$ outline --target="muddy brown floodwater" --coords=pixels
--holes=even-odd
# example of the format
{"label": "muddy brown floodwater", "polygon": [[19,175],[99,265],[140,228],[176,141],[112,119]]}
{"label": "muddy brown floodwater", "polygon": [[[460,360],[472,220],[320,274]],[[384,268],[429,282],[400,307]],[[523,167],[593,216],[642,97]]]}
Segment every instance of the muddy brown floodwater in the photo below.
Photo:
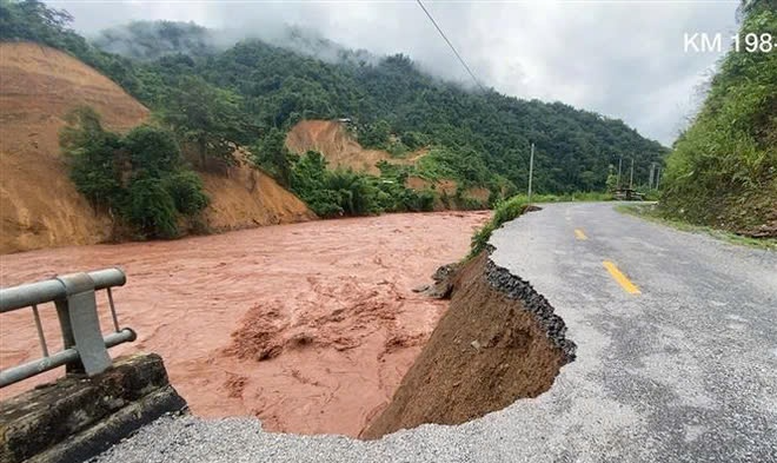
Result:
{"label": "muddy brown floodwater", "polygon": [[[0,256],[0,285],[5,287],[68,273],[119,265],[128,273],[128,285],[113,291],[121,324],[137,330],[138,341],[111,349],[114,355],[142,350],[163,355],[172,383],[188,402],[194,414],[210,417],[257,415],[267,430],[301,433],[336,433],[354,436],[386,405],[446,308],[447,302],[429,299],[411,290],[427,281],[438,266],[459,259],[467,252],[472,232],[489,218],[489,212],[445,212],[391,215],[274,226],[175,241],[59,248]],[[30,310],[4,314],[0,328],[0,367],[4,368],[41,356]],[[62,348],[52,304],[40,307],[50,350]],[[24,381],[0,392],[0,400],[62,374],[61,370]],[[111,328],[103,291],[98,295],[104,332]]]}

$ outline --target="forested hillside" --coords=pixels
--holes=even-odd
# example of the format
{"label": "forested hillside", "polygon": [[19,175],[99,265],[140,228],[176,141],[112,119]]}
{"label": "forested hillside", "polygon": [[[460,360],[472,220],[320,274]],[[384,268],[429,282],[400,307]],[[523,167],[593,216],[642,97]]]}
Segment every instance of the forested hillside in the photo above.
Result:
{"label": "forested hillside", "polygon": [[359,140],[364,146],[385,148],[399,156],[422,145],[436,147],[432,169],[454,175],[464,185],[479,185],[502,191],[526,188],[530,142],[537,147],[534,184],[539,192],[603,191],[609,168],[621,156],[635,158],[635,178],[644,182],[651,162],[661,162],[665,149],[658,143],[644,138],[622,122],[560,103],[521,100],[492,91],[470,91],[422,73],[409,57],[396,54],[375,61],[357,58],[364,53],[339,51],[334,60],[330,53],[325,61],[309,55],[328,43],[316,41],[305,54],[277,47],[257,40],[246,40],[218,53],[190,53],[205,49],[206,31],[191,24],[165,23],[160,25],[138,24],[113,33],[103,33],[96,44],[106,49],[157,60],[136,60],[107,53],[86,41],[68,28],[68,17],[47,8],[49,19],[34,12],[45,7],[35,1],[15,2],[2,1],[2,39],[31,39],[68,51],[104,72],[153,110],[164,111],[194,84],[214,91],[220,100],[232,102],[234,111],[230,119],[240,123],[230,128],[232,141],[256,146],[273,127],[284,131],[301,119],[351,118]]}
{"label": "forested hillside", "polygon": [[139,60],[154,60],[169,54],[183,53],[197,55],[213,53],[217,51],[212,35],[207,29],[192,23],[174,23],[163,21],[157,22],[133,22],[123,27],[104,30],[93,40],[93,44],[98,48],[107,52],[119,54],[126,57]]}
{"label": "forested hillside", "polygon": [[777,236],[777,51],[772,44],[761,39],[765,33],[777,39],[777,1],[771,0],[744,1],[741,11],[740,50],[732,49],[723,59],[718,73],[712,80],[706,100],[691,126],[675,143],[674,150],[668,158],[661,204],[665,213],[696,223],[714,226],[754,236]]}
{"label": "forested hillside", "polygon": [[333,64],[254,40],[242,42],[219,54],[202,58],[180,55],[171,55],[144,65],[135,86],[139,98],[153,107],[163,102],[168,87],[175,87],[182,75],[195,75],[204,78],[209,84],[228,89],[240,96],[247,119],[258,128],[287,127],[301,119],[353,118],[361,144],[367,147],[386,148],[400,154],[424,144],[444,146],[447,150],[439,158],[465,182],[486,186],[497,173],[520,189],[527,183],[529,146],[533,141],[537,148],[536,186],[539,191],[556,192],[603,189],[610,165],[621,155],[636,158],[636,179],[646,179],[650,162],[660,162],[664,149],[657,143],[646,139],[620,121],[608,119],[598,114],[577,110],[565,104],[518,100],[495,92],[471,92],[421,73],[408,57],[401,55],[386,57],[375,65],[347,60]]}

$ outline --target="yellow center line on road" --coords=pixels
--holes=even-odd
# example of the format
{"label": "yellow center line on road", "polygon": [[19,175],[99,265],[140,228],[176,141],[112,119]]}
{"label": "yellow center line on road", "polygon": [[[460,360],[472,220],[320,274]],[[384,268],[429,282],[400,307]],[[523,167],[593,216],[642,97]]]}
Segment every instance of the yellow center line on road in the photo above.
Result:
{"label": "yellow center line on road", "polygon": [[618,268],[613,262],[609,261],[603,261],[603,264],[610,274],[620,285],[625,291],[631,294],[642,294],[638,287],[631,282]]}
{"label": "yellow center line on road", "polygon": [[577,240],[587,240],[587,236],[585,234],[582,229],[575,229],[574,232]]}

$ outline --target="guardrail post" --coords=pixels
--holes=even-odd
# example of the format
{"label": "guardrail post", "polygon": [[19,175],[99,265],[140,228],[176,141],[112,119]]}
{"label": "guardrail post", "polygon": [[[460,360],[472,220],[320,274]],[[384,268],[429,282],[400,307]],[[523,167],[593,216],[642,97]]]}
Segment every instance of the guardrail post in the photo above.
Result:
{"label": "guardrail post", "polygon": [[[62,276],[56,278],[8,288],[0,288],[0,314],[31,307],[44,357],[0,370],[0,388],[65,365],[67,373],[85,373],[91,376],[101,373],[113,365],[107,349],[117,345],[136,340],[137,335],[130,327],[120,328],[110,288],[126,284],[126,276],[121,269],[112,268],[86,273],[80,273]],[[39,305],[54,301],[56,307],[64,348],[57,352],[49,352],[38,313]],[[99,290],[107,290],[115,330],[103,338],[100,327],[95,294]]]}
{"label": "guardrail post", "polygon": [[[67,299],[60,299],[54,301],[60,326],[62,338],[63,338],[63,350],[71,348],[75,348],[76,345],[71,326]],[[85,371],[83,365],[79,359],[78,361],[66,364],[66,373],[81,373]]]}
{"label": "guardrail post", "polygon": [[111,366],[112,362],[107,350],[100,328],[96,305],[95,284],[91,277],[84,272],[56,277],[66,289],[66,299],[55,301],[62,331],[65,348],[75,347],[79,354],[80,362],[67,364],[66,369],[67,373],[84,372],[91,376],[103,372]]}

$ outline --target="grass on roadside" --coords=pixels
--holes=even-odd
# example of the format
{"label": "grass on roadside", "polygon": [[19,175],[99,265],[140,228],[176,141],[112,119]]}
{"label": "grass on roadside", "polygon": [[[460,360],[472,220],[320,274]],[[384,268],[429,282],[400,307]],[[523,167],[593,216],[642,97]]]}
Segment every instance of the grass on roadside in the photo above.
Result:
{"label": "grass on roadside", "polygon": [[528,205],[524,195],[514,196],[497,204],[494,208],[494,213],[490,221],[474,233],[471,242],[471,249],[469,254],[467,260],[477,255],[484,250],[493,232],[507,222],[516,218],[524,213]]}
{"label": "grass on roadside", "polygon": [[731,243],[760,249],[777,250],[777,239],[771,238],[755,238],[743,236],[730,232],[705,226],[691,224],[680,220],[663,217],[655,204],[622,204],[615,207],[616,211],[635,216],[657,223],[669,226],[678,230],[696,233],[706,233],[714,238],[724,240]]}

